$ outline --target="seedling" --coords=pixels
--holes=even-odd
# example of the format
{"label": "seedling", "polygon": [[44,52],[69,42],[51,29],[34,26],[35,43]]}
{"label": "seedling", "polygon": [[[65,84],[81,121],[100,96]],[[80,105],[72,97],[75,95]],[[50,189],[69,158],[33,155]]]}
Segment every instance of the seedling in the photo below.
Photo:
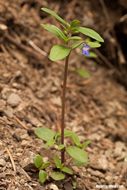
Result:
{"label": "seedling", "polygon": [[[73,171],[69,165],[75,164],[79,166],[86,165],[88,162],[88,155],[85,149],[89,145],[90,141],[88,140],[82,143],[80,141],[78,135],[73,132],[69,130],[65,129],[65,103],[66,87],[68,70],[69,58],[72,51],[77,48],[81,48],[81,52],[85,57],[96,56],[91,50],[93,48],[97,48],[101,46],[100,42],[105,42],[102,38],[97,32],[92,29],[80,26],[80,20],[74,20],[69,23],[62,18],[55,12],[47,8],[42,8],[42,12],[43,11],[52,16],[60,23],[61,29],[54,25],[48,24],[42,24],[43,28],[50,32],[61,40],[61,44],[59,45],[57,44],[52,47],[50,51],[49,58],[52,62],[53,61],[65,60],[65,64],[63,84],[62,91],[62,101],[61,124],[61,132],[56,131],[46,128],[37,128],[34,133],[45,142],[45,148],[52,148],[53,146],[52,154],[55,153],[52,160],[45,161],[41,155],[37,155],[34,159],[35,166],[39,169],[39,179],[41,183],[44,183],[47,179],[51,178],[55,180],[61,180],[65,179],[66,175],[73,175]],[[65,160],[65,152],[70,156],[71,160],[70,160],[72,164],[68,163],[67,167],[67,160]],[[65,138],[69,138],[68,143],[65,143]],[[60,151],[61,153],[61,158],[58,157]],[[81,70],[77,71],[82,74]]]}

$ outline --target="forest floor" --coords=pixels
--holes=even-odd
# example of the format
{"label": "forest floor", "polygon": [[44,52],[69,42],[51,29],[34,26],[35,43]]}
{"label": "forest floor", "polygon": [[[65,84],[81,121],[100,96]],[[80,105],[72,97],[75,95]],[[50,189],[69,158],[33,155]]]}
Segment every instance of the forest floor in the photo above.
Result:
{"label": "forest floor", "polygon": [[[45,22],[54,22],[51,17],[47,17],[40,12],[40,7],[49,5],[54,9],[60,11],[64,15],[68,9],[70,10],[66,16],[68,19],[78,14],[81,18],[80,11],[82,4],[77,5],[73,3],[77,1],[70,1],[63,11],[61,6],[61,2],[53,1],[43,1],[39,0],[33,1],[23,1],[17,0],[17,4],[14,0],[10,1],[8,0],[4,2],[0,0],[0,43],[0,135],[0,190],[39,190],[52,189],[53,181],[42,186],[39,184],[36,172],[32,166],[34,156],[38,153],[44,154],[41,140],[37,139],[33,131],[38,126],[43,126],[54,129],[60,129],[61,105],[61,87],[63,76],[63,72],[64,66],[63,62],[59,63],[52,63],[47,59],[47,54],[52,43],[56,43],[54,37],[49,34],[40,27],[40,23]],[[68,81],[66,101],[66,127],[76,132],[79,136],[80,140],[90,139],[92,143],[87,149],[89,156],[89,162],[88,166],[79,168],[74,167],[78,184],[76,189],[81,190],[112,189],[127,190],[127,100],[127,92],[125,88],[114,79],[112,70],[95,65],[93,60],[85,60],[76,52],[71,56],[68,77]],[[62,183],[57,183],[53,190],[61,189],[62,190],[72,190],[73,188],[70,177]],[[75,71],[76,68],[87,68],[91,73],[91,77],[86,79],[78,75]],[[94,25],[93,16],[87,0],[84,12],[86,10],[86,17],[83,17],[90,23]],[[74,14],[68,7],[76,6]]]}

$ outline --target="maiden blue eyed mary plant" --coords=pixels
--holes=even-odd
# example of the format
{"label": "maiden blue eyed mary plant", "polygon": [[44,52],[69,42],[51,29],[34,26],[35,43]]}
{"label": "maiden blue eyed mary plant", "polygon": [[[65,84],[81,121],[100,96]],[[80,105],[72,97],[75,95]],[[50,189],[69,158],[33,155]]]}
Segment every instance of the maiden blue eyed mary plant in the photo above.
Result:
{"label": "maiden blue eyed mary plant", "polygon": [[[41,155],[36,155],[34,159],[35,166],[39,169],[39,179],[41,183],[44,183],[47,179],[51,178],[55,180],[62,180],[68,175],[73,175],[73,170],[69,167],[70,163],[69,162],[67,166],[67,160],[65,160],[65,152],[70,156],[72,163],[80,166],[88,164],[88,155],[85,149],[91,141],[87,140],[85,142],[81,143],[78,136],[70,130],[65,129],[65,103],[66,87],[68,70],[69,58],[72,51],[77,48],[80,48],[83,56],[89,57],[92,55],[91,48],[97,48],[101,46],[101,42],[105,42],[102,38],[97,32],[92,29],[85,27],[80,26],[80,20],[74,20],[69,23],[62,18],[55,12],[47,8],[42,8],[42,12],[43,11],[53,17],[60,23],[61,29],[51,24],[42,24],[42,27],[57,37],[61,40],[61,44],[57,44],[52,47],[50,51],[49,58],[52,62],[53,61],[65,60],[65,64],[62,94],[62,101],[61,124],[61,131],[57,132],[47,128],[42,127],[35,130],[35,134],[41,139],[45,142],[45,148],[51,148],[55,149],[55,153],[53,150],[51,154],[55,154],[52,160],[45,161]],[[65,138],[70,138],[69,143],[65,143]],[[61,153],[61,158],[58,157],[60,151]]]}

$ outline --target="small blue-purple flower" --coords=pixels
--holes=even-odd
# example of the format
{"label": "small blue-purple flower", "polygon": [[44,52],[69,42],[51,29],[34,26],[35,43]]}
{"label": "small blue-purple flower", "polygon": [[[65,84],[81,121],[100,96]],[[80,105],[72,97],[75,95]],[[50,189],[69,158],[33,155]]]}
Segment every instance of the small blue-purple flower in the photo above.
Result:
{"label": "small blue-purple flower", "polygon": [[82,54],[86,56],[89,56],[90,54],[89,49],[90,51],[90,46],[86,44],[84,44],[82,48]]}

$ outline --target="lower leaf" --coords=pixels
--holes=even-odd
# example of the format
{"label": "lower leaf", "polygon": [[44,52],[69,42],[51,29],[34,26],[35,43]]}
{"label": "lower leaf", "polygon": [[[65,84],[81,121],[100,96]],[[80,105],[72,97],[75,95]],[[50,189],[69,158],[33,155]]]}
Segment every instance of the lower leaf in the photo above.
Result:
{"label": "lower leaf", "polygon": [[61,170],[66,173],[72,175],[73,175],[73,170],[65,166],[61,169]]}
{"label": "lower leaf", "polygon": [[42,182],[42,184],[46,181],[47,177],[47,173],[43,170],[40,170],[39,173],[39,180],[41,184]]}
{"label": "lower leaf", "polygon": [[65,179],[65,174],[64,174],[61,172],[52,172],[50,175],[52,179],[56,180],[57,181]]}

